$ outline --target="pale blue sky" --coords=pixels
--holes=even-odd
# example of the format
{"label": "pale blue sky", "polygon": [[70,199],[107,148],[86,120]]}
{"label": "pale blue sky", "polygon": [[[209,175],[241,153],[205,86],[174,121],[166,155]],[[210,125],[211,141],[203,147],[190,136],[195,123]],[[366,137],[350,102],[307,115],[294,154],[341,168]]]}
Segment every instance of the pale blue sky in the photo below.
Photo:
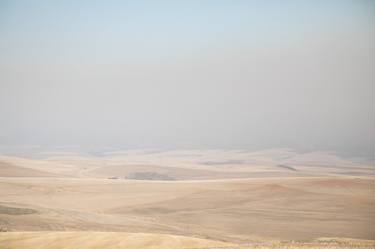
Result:
{"label": "pale blue sky", "polygon": [[371,1],[337,0],[331,1],[177,1],[21,1],[1,1],[1,52],[13,56],[23,56],[32,59],[65,58],[83,56],[91,58],[97,56],[108,58],[163,56],[180,54],[229,46],[245,46],[283,43],[297,41],[316,32],[320,33],[331,32],[344,27],[353,28],[362,28],[373,21],[374,5]]}
{"label": "pale blue sky", "polygon": [[375,150],[375,107],[374,44],[375,2],[370,0],[292,1],[48,1],[0,1],[0,152],[10,147],[29,145],[55,146],[78,145],[83,147],[146,148],[229,148],[259,149],[278,147],[312,150],[333,150],[341,153],[373,155]]}

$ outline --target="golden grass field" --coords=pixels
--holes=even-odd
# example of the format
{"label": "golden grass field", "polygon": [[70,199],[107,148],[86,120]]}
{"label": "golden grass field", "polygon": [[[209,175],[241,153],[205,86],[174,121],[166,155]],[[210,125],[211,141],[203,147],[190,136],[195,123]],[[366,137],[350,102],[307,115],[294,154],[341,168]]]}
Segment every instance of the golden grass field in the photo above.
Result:
{"label": "golden grass field", "polygon": [[259,152],[235,151],[145,151],[116,152],[98,156],[68,153],[44,153],[26,157],[0,156],[0,248],[40,249],[77,248],[206,248],[220,247],[265,248],[375,248],[375,167],[373,163],[354,159],[343,159],[333,154],[320,152],[303,154],[287,150],[272,150]]}

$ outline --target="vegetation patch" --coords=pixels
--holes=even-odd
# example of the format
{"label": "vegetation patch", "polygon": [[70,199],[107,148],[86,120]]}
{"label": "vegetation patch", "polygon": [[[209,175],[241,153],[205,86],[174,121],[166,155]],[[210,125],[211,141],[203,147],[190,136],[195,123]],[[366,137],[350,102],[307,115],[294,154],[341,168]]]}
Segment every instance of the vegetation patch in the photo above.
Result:
{"label": "vegetation patch", "polygon": [[156,173],[158,172],[133,172],[135,173],[130,173],[126,178],[126,179],[145,180],[157,180],[168,181],[172,181],[176,179],[172,177],[167,175]]}
{"label": "vegetation patch", "polygon": [[30,214],[37,213],[37,211],[33,209],[23,208],[12,207],[4,206],[0,205],[0,214],[15,215],[25,215]]}

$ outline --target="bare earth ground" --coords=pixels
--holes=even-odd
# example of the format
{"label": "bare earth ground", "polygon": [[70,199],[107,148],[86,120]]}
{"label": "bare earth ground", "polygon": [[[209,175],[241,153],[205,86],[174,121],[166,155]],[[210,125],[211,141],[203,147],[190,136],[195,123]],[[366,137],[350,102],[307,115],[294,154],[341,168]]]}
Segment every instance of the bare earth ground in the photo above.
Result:
{"label": "bare earth ground", "polygon": [[[320,152],[302,154],[287,150],[273,150],[262,152],[232,151],[170,151],[164,152],[136,151],[109,153],[98,156],[64,153],[46,153],[25,157],[0,156],[0,232],[0,248],[168,248],[226,247],[240,245],[269,243],[273,241],[296,240],[306,243],[296,245],[289,242],[288,247],[310,247],[324,244],[318,237],[362,239],[330,244],[331,247],[350,248],[358,247],[375,248],[373,241],[363,241],[375,239],[375,164],[357,159],[343,159],[333,154]],[[135,177],[148,179],[131,179]]]}

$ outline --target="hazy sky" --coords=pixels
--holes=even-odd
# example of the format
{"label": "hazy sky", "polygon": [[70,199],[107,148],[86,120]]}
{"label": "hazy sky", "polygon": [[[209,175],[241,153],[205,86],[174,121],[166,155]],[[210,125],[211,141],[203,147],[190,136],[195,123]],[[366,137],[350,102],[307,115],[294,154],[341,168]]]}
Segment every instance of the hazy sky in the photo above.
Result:
{"label": "hazy sky", "polygon": [[167,149],[184,148],[261,149],[279,147],[308,150],[332,150],[347,154],[375,156],[375,1],[368,0],[232,1],[9,1],[0,0],[0,149],[39,145],[46,147],[69,146],[128,149],[145,148]]}

